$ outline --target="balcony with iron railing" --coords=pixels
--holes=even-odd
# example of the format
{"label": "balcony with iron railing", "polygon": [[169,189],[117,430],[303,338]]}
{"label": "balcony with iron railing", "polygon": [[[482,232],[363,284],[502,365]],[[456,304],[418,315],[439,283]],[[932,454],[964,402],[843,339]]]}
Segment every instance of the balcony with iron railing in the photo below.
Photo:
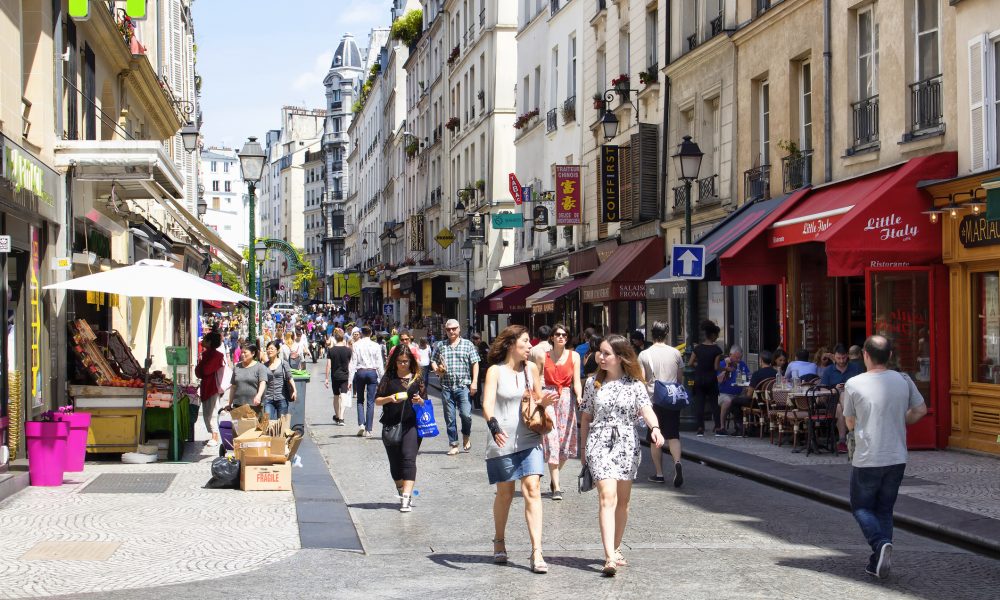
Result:
{"label": "balcony with iron railing", "polygon": [[748,170],[744,172],[744,201],[756,201],[770,198],[770,165],[762,165]]}
{"label": "balcony with iron railing", "polygon": [[687,48],[689,52],[693,50],[698,46],[698,36],[696,32],[686,37]]}
{"label": "balcony with iron railing", "polygon": [[723,14],[721,13],[711,20],[710,24],[711,36],[714,37],[722,33],[724,24]]}
{"label": "balcony with iron railing", "polygon": [[552,132],[556,130],[558,126],[557,109],[553,108],[548,111],[546,115],[546,132]]}
{"label": "balcony with iron railing", "polygon": [[334,160],[331,167],[333,172],[336,172],[343,171],[343,168],[344,164],[342,160]]}
{"label": "balcony with iron railing", "polygon": [[554,16],[560,9],[561,1],[559,0],[550,0],[550,16]]}
{"label": "balcony with iron railing", "polygon": [[480,12],[480,24],[481,28],[485,28],[486,24],[486,12],[485,5],[484,5]]}
{"label": "balcony with iron railing", "polygon": [[576,120],[576,98],[574,94],[565,100],[562,107],[562,111],[564,123],[569,123]]}
{"label": "balcony with iron railing", "polygon": [[853,138],[851,152],[856,152],[877,146],[879,142],[879,95],[875,95],[852,104]]}
{"label": "balcony with iron railing", "polygon": [[753,16],[758,17],[772,7],[772,5],[779,3],[782,0],[755,0],[754,5],[755,11]]}
{"label": "balcony with iron railing", "polygon": [[698,194],[698,201],[699,205],[710,204],[715,203],[719,201],[719,197],[716,185],[717,175],[710,175],[710,176],[697,180]]}
{"label": "balcony with iron railing", "polygon": [[787,193],[811,184],[812,176],[812,158],[813,154],[811,150],[797,151],[782,158],[783,187],[783,191]]}
{"label": "balcony with iron railing", "polygon": [[335,201],[342,201],[344,196],[342,190],[332,190],[331,193],[331,199]]}
{"label": "balcony with iron railing", "polygon": [[942,75],[940,74],[909,85],[911,105],[911,134],[916,135],[937,129],[943,124],[942,91]]}
{"label": "balcony with iron railing", "polygon": [[681,185],[673,188],[672,187],[674,200],[673,205],[674,210],[684,210],[686,206],[687,194],[686,189],[686,185]]}

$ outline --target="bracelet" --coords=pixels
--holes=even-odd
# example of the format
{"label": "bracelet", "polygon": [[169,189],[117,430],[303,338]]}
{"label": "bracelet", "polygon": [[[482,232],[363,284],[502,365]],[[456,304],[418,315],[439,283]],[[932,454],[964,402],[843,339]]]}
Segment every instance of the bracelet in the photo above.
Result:
{"label": "bracelet", "polygon": [[655,429],[659,430],[661,428],[658,425],[657,426],[653,426],[648,429],[652,430]]}

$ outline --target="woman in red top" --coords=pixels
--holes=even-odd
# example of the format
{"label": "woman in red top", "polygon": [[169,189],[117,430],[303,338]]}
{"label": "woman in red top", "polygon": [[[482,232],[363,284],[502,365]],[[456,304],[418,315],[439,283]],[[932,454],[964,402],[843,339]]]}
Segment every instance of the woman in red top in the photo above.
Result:
{"label": "woman in red top", "polygon": [[544,386],[547,391],[555,391],[560,398],[547,410],[551,410],[555,426],[543,439],[544,458],[549,467],[551,479],[550,487],[552,500],[556,501],[563,500],[560,484],[560,471],[568,458],[576,457],[578,452],[577,427],[576,413],[582,394],[579,355],[567,346],[569,338],[568,328],[561,324],[553,326],[551,337],[552,350],[544,355],[544,363],[542,370],[544,378]]}
{"label": "woman in red top", "polygon": [[224,356],[218,349],[222,342],[220,333],[214,331],[205,335],[202,342],[205,349],[195,370],[195,375],[201,379],[200,392],[204,422],[212,437],[207,445],[211,447],[218,446],[219,442],[219,433],[217,424],[215,420],[215,408],[222,393],[219,381],[225,367]]}

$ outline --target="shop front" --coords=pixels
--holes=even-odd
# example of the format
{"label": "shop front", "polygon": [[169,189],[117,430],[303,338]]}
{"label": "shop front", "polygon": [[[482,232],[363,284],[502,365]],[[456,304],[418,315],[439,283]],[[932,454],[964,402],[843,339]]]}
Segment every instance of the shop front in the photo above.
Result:
{"label": "shop front", "polygon": [[538,263],[531,262],[500,269],[502,287],[498,289],[478,302],[475,308],[477,314],[487,317],[487,338],[492,339],[506,326],[516,324],[530,327],[531,312],[527,299],[542,288],[542,269]]}
{"label": "shop front", "polygon": [[993,211],[1000,208],[1000,168],[982,173],[935,183],[924,188],[934,202],[935,212],[929,216],[942,223],[943,260],[948,270],[950,301],[950,410],[951,414],[949,446],[1000,454],[1000,209],[994,216]]}
{"label": "shop front", "polygon": [[663,268],[665,261],[663,241],[658,237],[651,237],[622,245],[579,285],[580,297],[585,321],[599,332],[626,334],[637,329],[646,329],[646,279]]}
{"label": "shop front", "polygon": [[542,268],[541,287],[527,297],[525,303],[531,315],[529,328],[533,335],[541,325],[553,325],[560,321],[563,315],[555,311],[553,306],[551,310],[542,310],[543,305],[541,299],[559,289],[569,278],[568,259],[566,253],[562,253],[560,257],[550,257],[542,262]]}
{"label": "shop front", "polygon": [[0,338],[0,359],[3,367],[0,379],[0,451],[6,448],[9,452],[0,453],[0,473],[7,471],[7,460],[23,456],[23,423],[44,409],[56,405],[55,392],[62,389],[64,375],[51,358],[49,337],[57,335],[60,326],[55,304],[41,292],[42,286],[50,282],[55,272],[49,267],[58,234],[59,177],[55,171],[25,149],[0,135],[0,235],[6,236],[0,248],[0,266],[5,290],[0,296],[0,312],[6,316],[6,334]]}
{"label": "shop front", "polygon": [[912,376],[928,405],[930,416],[910,428],[910,448],[933,448],[946,446],[950,420],[948,397],[949,367],[945,348],[930,343],[930,339],[949,339],[948,302],[940,248],[941,228],[922,214],[931,207],[930,199],[917,186],[923,180],[953,177],[957,161],[954,153],[942,153],[910,160],[905,164],[810,190],[777,208],[720,256],[721,282],[727,286],[750,285],[775,286],[779,318],[769,338],[780,340],[780,346],[792,352],[803,347],[812,354],[823,348],[830,350],[837,344],[861,345],[867,336],[878,333],[890,338],[895,348],[893,367]]}

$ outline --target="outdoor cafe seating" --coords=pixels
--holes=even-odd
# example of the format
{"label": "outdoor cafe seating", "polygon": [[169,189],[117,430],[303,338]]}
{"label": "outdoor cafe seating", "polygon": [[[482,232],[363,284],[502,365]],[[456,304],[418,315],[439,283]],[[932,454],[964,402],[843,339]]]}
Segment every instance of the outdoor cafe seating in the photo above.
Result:
{"label": "outdoor cafe seating", "polygon": [[800,381],[790,384],[779,379],[771,378],[760,382],[753,391],[750,404],[743,408],[743,437],[748,436],[750,431],[755,431],[761,440],[767,430],[770,443],[782,446],[786,437],[790,433],[792,452],[800,452],[804,449],[807,455],[825,450],[834,452],[837,440],[837,430],[836,407],[839,401],[839,390],[835,387],[819,385],[817,381]]}

